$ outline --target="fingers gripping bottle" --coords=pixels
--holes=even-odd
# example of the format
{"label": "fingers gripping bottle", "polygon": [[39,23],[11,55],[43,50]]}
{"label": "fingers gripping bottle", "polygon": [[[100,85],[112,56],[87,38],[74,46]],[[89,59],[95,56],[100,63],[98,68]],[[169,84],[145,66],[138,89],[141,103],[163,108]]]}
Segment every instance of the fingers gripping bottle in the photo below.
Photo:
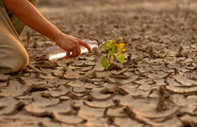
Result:
{"label": "fingers gripping bottle", "polygon": [[[48,48],[47,48],[46,52],[47,51],[49,61],[50,60],[55,60],[63,58],[66,56],[66,51],[58,46],[56,45],[54,46],[52,46]],[[85,41],[87,43],[88,43],[91,48],[91,49],[96,48],[98,48],[97,41],[94,41],[87,39],[82,40]],[[88,51],[85,47],[81,46],[81,54],[86,53],[88,53]]]}

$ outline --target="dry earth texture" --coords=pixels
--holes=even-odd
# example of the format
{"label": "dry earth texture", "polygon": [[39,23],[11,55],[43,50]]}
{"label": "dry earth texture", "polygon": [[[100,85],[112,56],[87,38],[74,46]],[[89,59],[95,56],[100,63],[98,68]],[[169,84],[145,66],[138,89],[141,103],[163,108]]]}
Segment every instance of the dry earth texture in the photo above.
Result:
{"label": "dry earth texture", "polygon": [[37,5],[42,14],[64,32],[68,34],[76,36],[82,39],[91,39],[99,41],[121,37],[126,44],[128,50],[125,54],[126,60],[121,70],[105,71],[100,67],[99,58],[102,53],[96,52],[89,54],[84,54],[77,58],[67,59],[52,61],[47,61],[46,48],[56,43],[28,28],[24,32],[21,38],[30,56],[30,64],[24,71],[11,75],[4,75],[0,74],[0,126],[3,127],[170,127],[197,127],[197,0],[93,0],[43,0]]}

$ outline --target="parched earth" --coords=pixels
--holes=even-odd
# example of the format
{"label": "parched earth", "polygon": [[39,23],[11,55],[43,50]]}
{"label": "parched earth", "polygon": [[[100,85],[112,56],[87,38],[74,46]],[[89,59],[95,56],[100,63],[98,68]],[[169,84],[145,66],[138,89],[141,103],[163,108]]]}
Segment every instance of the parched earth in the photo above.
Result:
{"label": "parched earth", "polygon": [[54,45],[55,43],[43,36],[27,28],[24,32],[21,38],[30,56],[30,64],[24,71],[11,75],[4,75],[0,74],[0,126],[3,127],[170,127],[197,127],[197,0],[148,0],[109,0],[43,0],[37,5],[42,14],[59,28],[66,33],[84,39],[91,39],[100,42],[110,39],[121,37],[123,42],[125,42],[127,47],[126,58],[124,64],[120,70],[104,71],[99,62],[102,52],[95,51],[91,54],[84,54],[76,58],[63,59],[55,61],[48,61],[46,51],[47,47]]}

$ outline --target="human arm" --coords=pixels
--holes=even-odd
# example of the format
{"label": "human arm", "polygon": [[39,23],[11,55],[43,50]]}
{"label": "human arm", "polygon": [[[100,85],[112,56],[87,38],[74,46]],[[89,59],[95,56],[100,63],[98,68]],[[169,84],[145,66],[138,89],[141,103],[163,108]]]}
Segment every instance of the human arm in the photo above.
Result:
{"label": "human arm", "polygon": [[4,2],[9,11],[16,15],[22,22],[31,28],[35,30],[53,40],[62,48],[67,51],[68,56],[66,57],[70,57],[69,54],[72,52],[72,56],[71,57],[76,57],[76,56],[80,55],[81,49],[80,51],[80,46],[84,46],[85,47],[91,52],[90,46],[85,42],[75,37],[65,34],[59,30],[56,26],[51,23],[43,16],[42,15],[28,0],[4,0]]}

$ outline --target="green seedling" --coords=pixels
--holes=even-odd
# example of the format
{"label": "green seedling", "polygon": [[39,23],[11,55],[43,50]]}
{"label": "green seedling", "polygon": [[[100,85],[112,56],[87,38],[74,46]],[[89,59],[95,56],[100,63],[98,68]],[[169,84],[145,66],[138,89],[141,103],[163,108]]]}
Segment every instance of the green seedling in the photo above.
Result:
{"label": "green seedling", "polygon": [[108,54],[104,55],[103,53],[101,60],[101,66],[104,67],[105,70],[108,70],[110,66],[111,66],[114,61],[120,62],[122,65],[124,62],[124,57],[123,53],[127,50],[124,48],[125,44],[126,43],[120,43],[121,39],[119,38],[116,40],[108,40],[98,47],[100,48],[102,47],[103,52],[105,52]]}

